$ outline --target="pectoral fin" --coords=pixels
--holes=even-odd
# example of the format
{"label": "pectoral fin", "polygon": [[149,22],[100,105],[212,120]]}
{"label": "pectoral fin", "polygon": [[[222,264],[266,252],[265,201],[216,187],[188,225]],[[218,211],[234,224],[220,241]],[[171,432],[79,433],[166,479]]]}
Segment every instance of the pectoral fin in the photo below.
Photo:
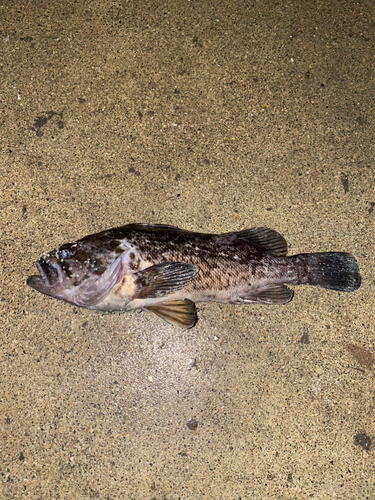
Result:
{"label": "pectoral fin", "polygon": [[259,290],[253,292],[246,296],[239,297],[240,302],[247,303],[276,304],[286,303],[292,300],[294,293],[294,291],[290,289],[284,284],[270,284],[265,287]]}
{"label": "pectoral fin", "polygon": [[174,300],[162,302],[158,302],[144,307],[144,309],[151,311],[167,323],[183,328],[192,328],[196,322],[196,316],[194,303],[187,299],[182,300]]}
{"label": "pectoral fin", "polygon": [[182,262],[166,262],[149,267],[136,273],[134,282],[135,286],[135,293],[133,298],[139,299],[144,298],[159,298],[172,293],[184,287],[192,277],[193,277],[199,272],[199,268],[195,265]]}

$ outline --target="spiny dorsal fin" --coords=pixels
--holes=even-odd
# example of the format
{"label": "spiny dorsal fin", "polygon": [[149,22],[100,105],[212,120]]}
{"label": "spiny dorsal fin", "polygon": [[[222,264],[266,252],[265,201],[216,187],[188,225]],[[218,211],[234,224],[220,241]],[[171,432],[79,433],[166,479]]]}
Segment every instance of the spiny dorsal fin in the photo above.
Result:
{"label": "spiny dorsal fin", "polygon": [[180,289],[186,285],[189,280],[199,272],[199,268],[195,265],[182,262],[165,262],[147,268],[136,273],[135,278],[135,293],[133,298],[159,298],[172,293]]}
{"label": "spiny dorsal fin", "polygon": [[246,241],[263,249],[266,250],[275,256],[285,256],[287,253],[287,243],[284,237],[277,232],[271,229],[264,227],[258,228],[252,228],[237,232],[227,233],[227,235]]}
{"label": "spiny dorsal fin", "polygon": [[159,224],[136,223],[135,223],[131,223],[133,224],[128,224],[118,229],[140,230],[144,231],[158,229],[162,231],[166,231],[183,232],[190,232],[185,230],[184,230],[175,226]]}
{"label": "spiny dorsal fin", "polygon": [[143,307],[143,309],[149,310],[168,323],[183,328],[192,328],[196,322],[196,316],[194,303],[187,299],[182,300],[174,300],[162,302],[158,302]]}
{"label": "spiny dorsal fin", "polygon": [[252,302],[266,304],[281,304],[286,303],[292,300],[294,293],[294,291],[290,289],[284,284],[269,284],[259,290],[255,291],[251,293],[245,297],[240,297],[241,301],[245,303]]}

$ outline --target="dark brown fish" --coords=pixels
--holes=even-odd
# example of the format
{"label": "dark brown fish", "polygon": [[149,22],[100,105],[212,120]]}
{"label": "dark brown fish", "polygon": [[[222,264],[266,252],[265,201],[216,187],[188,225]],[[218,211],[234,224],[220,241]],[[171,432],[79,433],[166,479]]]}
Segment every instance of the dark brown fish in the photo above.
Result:
{"label": "dark brown fish", "polygon": [[353,256],[347,253],[312,253],[287,256],[287,243],[281,235],[269,228],[256,228],[218,235],[192,232],[169,226],[132,224],[91,235],[71,244],[65,244],[40,258],[36,264],[41,275],[28,277],[27,284],[38,291],[77,306],[104,311],[127,311],[137,309],[151,311],[167,322],[185,328],[193,327],[197,319],[193,302],[211,301],[235,304],[257,303],[264,304],[280,304],[290,302],[294,293],[286,284],[296,285],[303,284],[349,292],[357,290],[362,282],[357,262]]}

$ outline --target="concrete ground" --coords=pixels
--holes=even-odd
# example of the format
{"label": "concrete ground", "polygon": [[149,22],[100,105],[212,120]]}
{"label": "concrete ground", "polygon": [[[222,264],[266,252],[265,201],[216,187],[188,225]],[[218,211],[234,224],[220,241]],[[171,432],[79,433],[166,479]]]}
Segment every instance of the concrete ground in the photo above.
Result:
{"label": "concrete ground", "polygon": [[[221,1],[46,1],[30,2],[5,1],[0,5],[1,195],[0,499],[196,500],[201,499],[375,499],[374,345],[374,218],[375,214],[374,125],[374,3],[370,1]],[[338,250],[352,252],[359,261],[364,285],[352,295],[308,287],[297,287],[294,301],[284,306],[242,306],[199,304],[199,322],[192,330],[182,331],[144,313],[105,315],[71,306],[39,294],[26,286],[26,277],[36,272],[33,264],[40,255],[66,241],[130,222],[163,223],[206,232],[223,232],[264,225],[283,233],[290,245],[290,253]]]}

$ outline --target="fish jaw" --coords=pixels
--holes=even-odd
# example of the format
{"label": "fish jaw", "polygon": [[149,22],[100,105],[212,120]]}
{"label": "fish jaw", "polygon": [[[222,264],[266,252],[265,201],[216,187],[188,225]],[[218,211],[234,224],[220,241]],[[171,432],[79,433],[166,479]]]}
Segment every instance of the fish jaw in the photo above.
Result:
{"label": "fish jaw", "polygon": [[36,262],[36,266],[40,274],[41,275],[35,275],[28,277],[27,281],[27,285],[36,290],[46,295],[55,296],[56,291],[56,287],[63,282],[63,274],[60,266],[57,262],[53,262],[43,257]]}
{"label": "fish jaw", "polygon": [[84,280],[77,286],[73,285],[72,280],[64,274],[58,262],[51,258],[42,257],[36,264],[40,274],[31,276],[27,280],[27,285],[39,292],[77,306],[92,309],[101,309],[100,305],[110,293],[112,289],[117,283],[121,281],[127,270],[124,254],[120,254],[99,278],[91,276]]}
{"label": "fish jaw", "polygon": [[46,284],[45,279],[40,275],[32,275],[27,278],[27,285],[37,291],[46,295],[54,296],[53,289]]}

